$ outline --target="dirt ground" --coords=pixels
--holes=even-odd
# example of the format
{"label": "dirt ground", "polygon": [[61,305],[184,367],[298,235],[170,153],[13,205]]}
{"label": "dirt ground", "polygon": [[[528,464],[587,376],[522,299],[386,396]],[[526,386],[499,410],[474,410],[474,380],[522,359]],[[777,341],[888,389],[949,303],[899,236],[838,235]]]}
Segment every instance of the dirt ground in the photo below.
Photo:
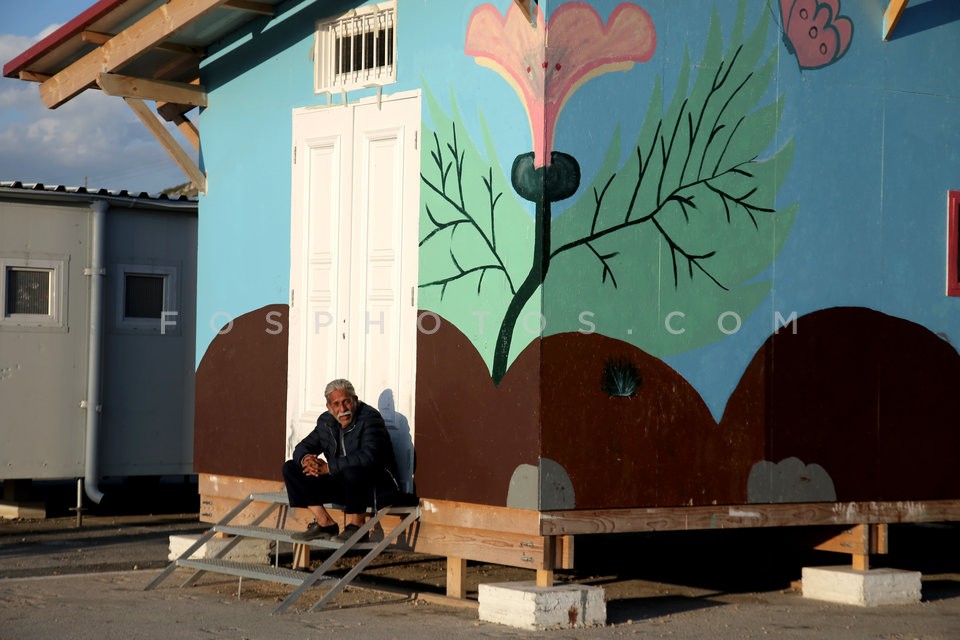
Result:
{"label": "dirt ground", "polygon": [[[294,589],[289,586],[207,573],[195,586],[183,589],[179,585],[190,573],[182,568],[152,593],[142,589],[167,563],[169,535],[206,530],[194,512],[133,513],[107,509],[88,513],[79,529],[74,517],[61,515],[44,520],[0,521],[0,639],[63,637],[77,638],[184,637],[277,637],[306,630],[308,638],[334,622],[342,637],[416,637],[420,640],[454,637],[516,637],[524,632],[478,621],[476,602],[478,584],[534,580],[534,571],[470,562],[467,572],[468,600],[454,603],[444,598],[446,566],[443,558],[406,553],[386,553],[365,570],[358,587],[350,587],[321,612],[307,611],[326,591],[314,586],[287,613],[272,618],[268,613]],[[639,634],[643,637],[721,638],[738,639],[748,637],[805,638],[960,639],[960,526],[953,524],[891,525],[889,555],[872,557],[873,565],[920,571],[924,575],[922,604],[868,609],[813,601],[802,596],[796,586],[803,566],[847,564],[847,556],[807,550],[803,530],[730,530],[576,537],[575,544],[576,570],[557,572],[557,581],[603,586],[609,623],[600,629],[564,632],[556,637],[604,637]],[[142,632],[143,626],[176,619],[181,631],[172,635]],[[346,572],[360,556],[346,556],[336,570]],[[63,624],[74,624],[78,617],[89,623],[61,634]],[[280,564],[291,562],[290,550],[281,547]]]}

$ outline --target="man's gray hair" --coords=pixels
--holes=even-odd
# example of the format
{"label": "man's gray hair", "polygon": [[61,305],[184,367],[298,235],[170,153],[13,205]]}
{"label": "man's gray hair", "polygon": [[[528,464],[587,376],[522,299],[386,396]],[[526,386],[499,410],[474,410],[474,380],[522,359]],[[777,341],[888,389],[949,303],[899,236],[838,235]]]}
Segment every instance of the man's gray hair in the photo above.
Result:
{"label": "man's gray hair", "polygon": [[357,396],[355,389],[351,382],[345,379],[335,379],[327,384],[324,391],[325,399],[329,400],[329,397],[334,391],[341,390],[345,391],[349,396],[353,397]]}

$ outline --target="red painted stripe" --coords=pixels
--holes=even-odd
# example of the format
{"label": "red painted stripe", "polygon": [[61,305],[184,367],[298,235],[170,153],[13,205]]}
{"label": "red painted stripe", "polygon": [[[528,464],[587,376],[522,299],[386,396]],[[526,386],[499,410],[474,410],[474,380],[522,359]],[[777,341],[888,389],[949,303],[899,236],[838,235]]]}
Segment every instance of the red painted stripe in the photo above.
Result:
{"label": "red painted stripe", "polygon": [[49,35],[4,65],[3,70],[3,77],[17,77],[18,73],[26,68],[33,62],[61,44],[80,33],[90,25],[109,13],[117,7],[123,4],[128,0],[100,0],[93,5]]}

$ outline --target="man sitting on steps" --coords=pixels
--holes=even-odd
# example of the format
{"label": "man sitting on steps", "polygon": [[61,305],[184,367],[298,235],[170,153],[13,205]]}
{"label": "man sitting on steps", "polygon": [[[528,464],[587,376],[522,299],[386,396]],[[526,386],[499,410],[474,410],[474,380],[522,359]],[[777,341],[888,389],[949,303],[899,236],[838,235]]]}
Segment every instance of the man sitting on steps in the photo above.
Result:
{"label": "man sitting on steps", "polygon": [[[344,379],[336,379],[327,385],[324,392],[327,410],[318,418],[316,427],[295,447],[292,458],[284,463],[283,471],[290,507],[305,508],[313,514],[314,520],[306,530],[292,535],[294,539],[305,541],[323,539],[345,542],[364,524],[367,508],[377,503],[378,509],[390,504],[400,493],[392,443],[381,415],[376,409],[359,401],[352,384]],[[324,507],[325,503],[343,504],[347,523],[342,532]]]}

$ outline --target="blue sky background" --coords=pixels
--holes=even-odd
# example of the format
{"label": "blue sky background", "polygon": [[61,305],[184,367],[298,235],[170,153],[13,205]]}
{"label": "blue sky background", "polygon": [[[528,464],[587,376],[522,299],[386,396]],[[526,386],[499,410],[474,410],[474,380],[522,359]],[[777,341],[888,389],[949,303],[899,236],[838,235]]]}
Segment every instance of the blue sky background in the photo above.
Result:
{"label": "blue sky background", "polygon": [[[96,91],[87,91],[56,110],[46,109],[40,98],[38,84],[3,77],[0,81],[0,180],[30,182],[155,192],[187,181],[184,174],[120,98],[107,98]],[[96,0],[34,0],[30,2],[3,0],[4,17],[0,25],[0,60],[4,65],[61,25],[69,21],[94,4]],[[173,129],[176,140],[182,140],[180,133]]]}

